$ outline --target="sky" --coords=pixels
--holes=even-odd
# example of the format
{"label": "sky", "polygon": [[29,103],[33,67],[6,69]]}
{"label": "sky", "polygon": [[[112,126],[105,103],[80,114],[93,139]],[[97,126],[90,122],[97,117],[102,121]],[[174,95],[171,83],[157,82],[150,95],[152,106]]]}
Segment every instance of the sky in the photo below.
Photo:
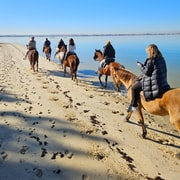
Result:
{"label": "sky", "polygon": [[141,33],[180,33],[180,0],[28,0],[30,1],[22,0],[1,0],[0,5],[0,35],[9,35],[13,34],[20,35],[26,35],[31,34],[35,35],[66,34],[118,34]]}

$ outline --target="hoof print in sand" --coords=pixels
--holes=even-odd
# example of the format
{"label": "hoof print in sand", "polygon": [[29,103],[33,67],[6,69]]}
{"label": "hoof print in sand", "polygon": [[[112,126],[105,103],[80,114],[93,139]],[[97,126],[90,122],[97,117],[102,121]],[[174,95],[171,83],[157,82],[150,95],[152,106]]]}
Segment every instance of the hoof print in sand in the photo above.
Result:
{"label": "hoof print in sand", "polygon": [[24,155],[29,148],[29,147],[25,145],[25,147],[24,145],[20,151],[20,153]]}

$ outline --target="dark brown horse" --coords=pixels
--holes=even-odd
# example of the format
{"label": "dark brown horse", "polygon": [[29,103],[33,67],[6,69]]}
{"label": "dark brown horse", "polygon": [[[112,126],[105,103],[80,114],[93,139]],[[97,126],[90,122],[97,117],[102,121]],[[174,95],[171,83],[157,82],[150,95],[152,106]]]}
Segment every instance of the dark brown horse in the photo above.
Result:
{"label": "dark brown horse", "polygon": [[50,61],[51,55],[51,47],[47,46],[45,48],[44,46],[43,52],[45,53],[46,57],[46,59]]}
{"label": "dark brown horse", "polygon": [[[116,79],[113,79],[112,72],[113,74],[114,69],[119,67],[123,68],[125,67],[117,62],[111,62],[110,64],[105,66],[104,68],[100,68],[98,71],[99,77],[98,75],[99,81],[102,87],[107,87],[107,84],[108,76],[111,76],[116,87],[117,91],[120,91],[121,82],[120,81],[116,81]],[[104,60],[102,52],[99,50],[95,50],[94,55],[94,60],[98,60],[100,64],[103,60]],[[105,86],[102,82],[101,79],[102,75],[105,75]]]}
{"label": "dark brown horse", "polygon": [[[142,108],[143,109],[152,114],[163,116],[169,116],[170,121],[178,130],[180,133],[180,88],[177,88],[169,90],[163,94],[161,98],[157,98],[153,100],[149,101],[145,101],[142,91],[140,97],[140,101],[138,105],[137,115],[139,119],[142,126],[142,135],[144,139],[147,133],[146,127],[144,124],[144,120],[142,112]],[[128,92],[128,96],[131,101],[131,94],[132,86],[136,80],[138,78],[133,73],[127,70],[120,68],[116,68],[113,74],[114,78],[122,82],[126,88]],[[128,122],[132,114],[132,112],[128,112],[126,119]]]}
{"label": "dark brown horse", "polygon": [[35,49],[31,49],[33,50],[29,50],[28,54],[28,58],[30,62],[31,70],[33,70],[35,73],[35,64],[36,66],[36,71],[38,71],[38,64],[39,54],[37,50]]}
{"label": "dark brown horse", "polygon": [[79,67],[80,61],[77,55],[75,54],[71,54],[69,55],[68,56],[68,57],[64,59],[63,63],[64,73],[64,77],[66,74],[66,67],[69,67],[70,69],[70,73],[72,80],[73,80],[75,81],[76,79],[76,84],[78,84],[77,75],[78,65]]}

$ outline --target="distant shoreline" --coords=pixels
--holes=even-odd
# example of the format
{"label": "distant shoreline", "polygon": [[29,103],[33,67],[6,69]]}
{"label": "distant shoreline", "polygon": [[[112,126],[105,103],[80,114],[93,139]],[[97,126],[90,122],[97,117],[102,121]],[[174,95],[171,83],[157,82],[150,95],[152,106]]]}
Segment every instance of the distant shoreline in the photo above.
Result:
{"label": "distant shoreline", "polygon": [[65,37],[70,36],[81,37],[85,36],[83,37],[92,36],[140,36],[155,35],[180,35],[180,31],[179,33],[142,33],[136,34],[136,33],[120,34],[46,34],[38,35],[34,34],[24,35],[18,35],[14,34],[0,35],[0,37],[29,37],[33,36],[40,37],[47,37],[45,36],[51,37],[55,37],[60,36]]}

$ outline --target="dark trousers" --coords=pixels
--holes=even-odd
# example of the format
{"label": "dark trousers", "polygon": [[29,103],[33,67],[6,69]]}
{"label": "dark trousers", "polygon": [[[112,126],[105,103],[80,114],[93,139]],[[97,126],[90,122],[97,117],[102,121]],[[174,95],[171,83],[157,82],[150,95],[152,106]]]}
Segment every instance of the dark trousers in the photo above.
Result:
{"label": "dark trousers", "polygon": [[131,106],[137,107],[139,99],[140,99],[140,93],[142,90],[142,82],[141,81],[137,81],[132,87],[132,95]]}

